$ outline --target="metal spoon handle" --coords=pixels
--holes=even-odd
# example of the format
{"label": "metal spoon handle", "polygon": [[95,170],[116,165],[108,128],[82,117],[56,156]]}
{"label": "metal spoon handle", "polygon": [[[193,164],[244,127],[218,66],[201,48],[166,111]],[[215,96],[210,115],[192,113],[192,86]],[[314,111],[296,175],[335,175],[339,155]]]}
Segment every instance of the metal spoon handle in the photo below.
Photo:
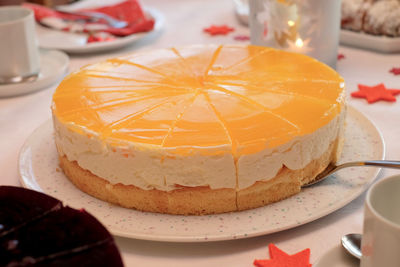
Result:
{"label": "metal spoon handle", "polygon": [[106,20],[109,25],[115,28],[122,28],[127,26],[127,22],[116,19],[106,14],[98,12],[92,11],[68,11],[63,9],[57,8],[56,9],[57,11],[63,13],[67,14],[83,16],[96,19],[102,19]]}
{"label": "metal spoon handle", "polygon": [[342,164],[338,166],[337,165],[338,169],[341,169],[346,167],[355,166],[369,166],[382,167],[391,168],[400,169],[400,161],[380,160],[372,160],[370,161],[364,161],[350,162]]}
{"label": "metal spoon handle", "polygon": [[365,161],[365,165],[376,166],[391,168],[393,168],[400,169],[400,161],[396,161],[382,160],[377,160],[373,161]]}

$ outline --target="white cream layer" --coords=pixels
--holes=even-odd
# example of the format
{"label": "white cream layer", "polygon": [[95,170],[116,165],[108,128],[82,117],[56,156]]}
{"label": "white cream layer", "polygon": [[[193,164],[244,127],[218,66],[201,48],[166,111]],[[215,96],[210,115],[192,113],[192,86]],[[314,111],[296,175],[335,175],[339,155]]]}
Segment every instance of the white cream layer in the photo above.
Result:
{"label": "white cream layer", "polygon": [[133,185],[146,190],[154,189],[169,191],[184,186],[190,187],[203,186],[208,186],[212,189],[229,188],[243,189],[252,185],[257,181],[265,181],[274,178],[283,165],[293,170],[302,169],[313,160],[319,158],[338,137],[343,123],[345,110],[342,113],[326,125],[311,134],[297,138],[288,143],[273,149],[266,149],[258,153],[240,156],[236,162],[231,152],[231,148],[227,146],[215,148],[223,152],[216,155],[201,153],[202,148],[198,149],[198,153],[183,155],[172,153],[167,149],[161,149],[157,146],[143,145],[129,142],[116,146],[100,140],[95,133],[72,124],[66,125],[62,123],[54,116],[55,140],[59,154],[66,157],[70,161],[75,161],[83,168],[113,184],[121,183],[127,185]]}

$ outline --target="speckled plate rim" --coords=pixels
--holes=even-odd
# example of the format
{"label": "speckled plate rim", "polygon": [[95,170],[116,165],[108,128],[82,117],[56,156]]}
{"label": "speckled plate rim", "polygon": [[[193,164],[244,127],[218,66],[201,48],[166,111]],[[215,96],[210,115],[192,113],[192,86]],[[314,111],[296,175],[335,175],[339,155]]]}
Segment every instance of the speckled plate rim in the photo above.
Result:
{"label": "speckled plate rim", "polygon": [[[51,119],[38,128],[30,135],[21,149],[19,157],[19,164],[20,182],[24,187],[46,193],[61,200],[72,207],[77,207],[75,198],[82,198],[82,206],[95,216],[116,236],[145,240],[175,242],[204,242],[239,239],[264,235],[281,231],[299,226],[323,217],[341,208],[353,200],[366,190],[379,174],[380,168],[363,167],[356,170],[349,168],[350,173],[342,174],[346,169],[340,171],[334,177],[326,180],[312,187],[303,189],[299,194],[285,200],[252,210],[204,216],[182,216],[142,212],[119,207],[94,198],[75,188],[71,191],[74,196],[64,196],[63,191],[71,183],[59,170],[57,174],[65,185],[60,185],[57,192],[46,190],[49,183],[41,179],[54,179],[39,173],[38,169],[57,168],[58,166],[54,158],[57,158],[56,151],[46,154],[42,147],[38,147],[44,138],[53,139]],[[345,161],[367,159],[384,159],[385,151],[385,145],[381,133],[367,117],[352,107],[348,107],[348,114],[347,119],[358,121],[359,125],[347,122],[347,128],[352,127],[359,133],[349,132],[344,143],[354,150],[350,142],[358,142],[359,136],[364,135],[373,145],[364,147],[372,150],[366,154],[355,152],[360,158],[343,159],[343,156],[340,161]],[[128,229],[122,227],[126,218],[132,218],[136,220]],[[344,192],[346,196],[338,196],[334,199],[324,199],[329,192],[335,196]],[[44,161],[53,157],[51,165],[57,166],[42,166]],[[264,225],[260,220],[273,220],[272,225]],[[53,140],[47,140],[46,146],[54,146]],[[120,214],[111,216],[107,213],[115,211]],[[323,200],[326,202],[322,208],[317,206]],[[350,178],[352,173],[357,173],[358,177]],[[149,219],[155,224],[146,226]],[[34,158],[36,155],[44,158],[39,160]],[[300,213],[291,219],[286,217]],[[288,203],[295,206],[291,211]],[[162,230],[157,233],[157,226]]]}

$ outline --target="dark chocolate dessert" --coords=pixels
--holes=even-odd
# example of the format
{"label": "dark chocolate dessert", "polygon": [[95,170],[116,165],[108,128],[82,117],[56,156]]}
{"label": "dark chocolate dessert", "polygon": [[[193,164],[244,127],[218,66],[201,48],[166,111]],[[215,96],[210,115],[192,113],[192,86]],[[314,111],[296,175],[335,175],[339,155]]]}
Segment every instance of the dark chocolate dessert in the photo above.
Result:
{"label": "dark chocolate dessert", "polygon": [[63,206],[59,200],[39,192],[18,187],[8,186],[0,186],[0,266],[117,266],[123,266],[122,259],[111,235],[97,219],[85,211]]}

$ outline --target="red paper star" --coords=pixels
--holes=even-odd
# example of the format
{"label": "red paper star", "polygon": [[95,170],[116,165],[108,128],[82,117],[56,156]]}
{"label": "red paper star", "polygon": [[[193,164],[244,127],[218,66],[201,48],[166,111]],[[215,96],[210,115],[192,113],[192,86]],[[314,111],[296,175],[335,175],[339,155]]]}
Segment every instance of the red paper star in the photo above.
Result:
{"label": "red paper star", "polygon": [[205,28],[204,27],[203,31],[208,33],[214,36],[215,35],[225,35],[232,31],[234,31],[234,28],[232,28],[226,25],[222,25],[218,26],[214,25],[209,26],[211,27]]}
{"label": "red paper star", "polygon": [[358,91],[351,93],[352,98],[353,97],[362,98],[366,98],[368,102],[370,104],[375,102],[381,100],[392,102],[396,101],[395,95],[400,94],[400,90],[398,89],[390,89],[386,88],[384,84],[382,83],[381,83],[375,86],[368,86],[360,84],[358,84],[359,91]]}
{"label": "red paper star", "polygon": [[295,254],[291,255],[284,252],[278,248],[273,244],[269,244],[268,248],[269,248],[270,260],[255,260],[253,264],[258,267],[309,267],[313,266],[309,263],[310,253],[310,249],[308,248]]}
{"label": "red paper star", "polygon": [[393,67],[389,72],[393,73],[395,75],[400,75],[400,68]]}
{"label": "red paper star", "polygon": [[251,38],[247,35],[236,35],[235,37],[234,35],[234,40],[243,41],[251,40],[249,39]]}
{"label": "red paper star", "polygon": [[345,55],[343,54],[338,54],[337,57],[338,60],[345,59]]}

